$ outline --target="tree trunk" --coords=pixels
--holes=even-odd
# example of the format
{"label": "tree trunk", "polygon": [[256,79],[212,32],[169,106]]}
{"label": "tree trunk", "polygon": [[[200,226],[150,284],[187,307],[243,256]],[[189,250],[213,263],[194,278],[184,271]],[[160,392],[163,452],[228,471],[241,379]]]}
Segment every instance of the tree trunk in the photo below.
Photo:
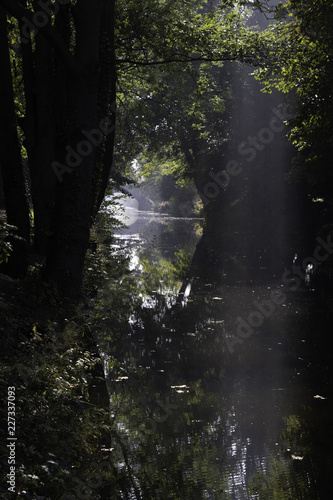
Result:
{"label": "tree trunk", "polygon": [[97,112],[99,80],[99,43],[101,16],[104,2],[100,0],[92,5],[90,0],[81,0],[74,10],[76,25],[77,42],[75,56],[79,69],[77,73],[68,74],[68,92],[71,111],[69,118],[71,132],[63,159],[62,164],[72,165],[70,171],[64,175],[58,187],[53,233],[53,243],[50,248],[47,258],[47,275],[56,285],[58,290],[67,296],[74,297],[78,295],[81,289],[85,255],[88,246],[91,221],[91,203],[93,170],[95,165],[96,137],[91,138],[90,134],[99,129]]}
{"label": "tree trunk", "polygon": [[[29,40],[23,39],[26,48],[23,52],[24,79],[27,109],[25,131],[31,174],[33,203],[35,212],[37,247],[44,253],[46,248],[46,277],[55,284],[61,294],[73,297],[78,295],[81,289],[85,255],[89,241],[90,226],[103,197],[112,164],[114,135],[115,105],[114,8],[115,0],[78,0],[71,10],[72,17],[69,25],[69,5],[57,5],[54,26],[51,21],[38,28],[32,53]],[[9,12],[19,20],[25,18],[32,26],[34,21],[33,13],[27,9],[25,0],[0,0]],[[64,167],[60,176],[54,166],[56,161]],[[68,32],[74,18],[75,38]],[[39,0],[38,6],[50,4],[45,0]]]}
{"label": "tree trunk", "polygon": [[26,244],[21,240],[13,239],[13,245],[14,255],[10,258],[14,272],[17,271],[16,276],[25,274],[27,265],[26,258],[26,252],[30,237],[30,230],[29,209],[26,190],[20,146],[17,129],[17,123],[14,104],[13,88],[8,47],[7,30],[7,19],[5,9],[0,5],[0,59],[2,62],[2,72],[0,80],[0,157],[1,169],[7,216],[7,223],[18,227],[17,235],[26,240]]}
{"label": "tree trunk", "polygon": [[99,58],[101,69],[99,81],[98,110],[98,119],[101,120],[105,118],[107,108],[112,111],[107,114],[110,118],[110,132],[106,135],[104,145],[104,155],[100,160],[100,155],[97,155],[94,168],[92,193],[91,202],[91,218],[94,219],[104,198],[105,192],[109,179],[113,161],[115,133],[116,109],[116,65],[114,31],[115,1],[109,2],[105,1],[104,5],[101,26],[101,37],[99,51]]}
{"label": "tree trunk", "polygon": [[34,210],[34,246],[36,251],[41,254],[45,255],[48,237],[51,231],[53,213],[55,206],[55,193],[56,177],[52,165],[54,158],[54,122],[53,104],[54,100],[53,83],[53,53],[49,43],[41,34],[37,34],[36,39],[36,45],[34,61],[35,65],[34,80],[35,110],[35,134],[36,140],[32,150],[30,170],[31,174],[31,188]]}

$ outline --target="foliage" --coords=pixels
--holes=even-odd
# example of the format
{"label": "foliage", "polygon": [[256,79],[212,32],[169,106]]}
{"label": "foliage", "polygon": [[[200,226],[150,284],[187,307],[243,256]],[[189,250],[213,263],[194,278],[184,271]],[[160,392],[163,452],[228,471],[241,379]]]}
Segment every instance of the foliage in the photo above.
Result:
{"label": "foliage", "polygon": [[[160,2],[143,2],[139,17],[136,5],[128,4],[119,14],[119,19],[128,16],[119,27],[119,34],[116,52],[118,60],[118,119],[116,150],[116,160],[125,169],[135,160],[139,160],[142,175],[148,175],[162,168],[162,174],[173,174],[178,181],[194,176],[193,167],[189,166],[183,142],[198,143],[198,149],[207,143],[206,149],[216,151],[225,140],[226,131],[223,127],[227,101],[231,99],[230,76],[227,69],[222,69],[225,62],[236,60],[250,64],[259,64],[266,55],[266,41],[264,36],[246,24],[252,12],[242,6],[249,2],[225,2],[220,6],[203,2]],[[152,25],[156,31],[152,37]]]}
{"label": "foliage", "polygon": [[[0,382],[3,395],[8,385],[16,386],[17,443],[16,476],[17,498],[25,498],[27,494],[34,496],[44,496],[50,498],[61,498],[66,493],[77,490],[77,479],[88,474],[92,463],[101,460],[101,439],[107,440],[109,420],[107,409],[102,409],[105,402],[95,406],[91,387],[98,382],[98,374],[103,376],[99,357],[92,348],[89,329],[79,316],[65,321],[62,335],[59,331],[60,324],[50,318],[50,307],[48,312],[49,318],[47,322],[42,318],[28,316],[27,307],[21,306],[19,316],[7,326],[3,334],[3,346],[1,358]],[[1,314],[10,315],[17,305],[7,301],[1,303]],[[12,341],[11,336],[15,336],[21,348],[17,349],[11,347]],[[22,300],[21,291],[16,289],[14,297],[19,304]],[[78,315],[87,319],[87,314],[77,310]],[[6,459],[6,451],[1,449],[2,460]],[[7,466],[3,463],[3,470],[7,470]]]}
{"label": "foliage", "polygon": [[10,231],[16,230],[17,228],[9,225],[0,220],[0,265],[4,263],[7,263],[10,255],[12,251],[12,246],[10,242],[8,240],[9,234],[10,236]]}
{"label": "foliage", "polygon": [[[98,498],[111,492],[114,485],[119,479],[115,460],[110,454],[110,431],[112,427],[109,410],[109,397],[106,390],[103,361],[97,351],[95,334],[104,329],[104,341],[112,342],[113,330],[119,331],[126,326],[129,309],[134,307],[137,288],[136,279],[128,273],[128,259],[113,249],[109,223],[116,224],[111,215],[117,213],[117,205],[112,199],[109,207],[100,213],[93,230],[96,246],[88,254],[85,287],[86,301],[71,303],[66,300],[60,303],[46,282],[41,287],[38,269],[31,269],[26,283],[20,284],[8,280],[1,282],[0,303],[0,315],[2,342],[0,373],[1,392],[5,393],[8,385],[15,385],[18,438],[16,481],[18,498],[29,496],[41,496],[49,498],[72,498]],[[105,305],[102,297],[95,303],[96,289],[110,284]],[[6,471],[6,448],[1,448],[1,464]],[[3,406],[0,418],[6,418]]]}
{"label": "foliage", "polygon": [[332,63],[333,49],[333,43],[331,27],[333,20],[330,2],[319,0],[314,2],[309,0],[298,2],[291,0],[279,8],[277,15],[277,22],[270,27],[271,45],[265,64],[256,71],[257,76],[265,85],[266,90],[270,91],[274,87],[296,98],[296,112],[295,117],[291,122],[290,138],[299,151],[298,161],[293,173],[293,179],[306,178],[309,189],[313,197],[321,196],[327,199],[331,199],[332,170],[329,166],[333,145],[332,125],[333,107],[332,93],[333,69]]}
{"label": "foliage", "polygon": [[[118,150],[119,158],[132,154],[131,158],[137,160],[136,173],[144,177],[143,188],[163,197],[163,188],[174,178],[177,186],[194,185],[201,197],[206,185],[212,181],[211,174],[220,174],[227,164],[231,154],[237,154],[237,149],[245,134],[242,120],[247,122],[249,126],[267,125],[267,117],[262,117],[253,90],[254,85],[248,75],[251,70],[251,66],[229,61],[234,59],[258,66],[265,61],[270,40],[270,35],[258,29],[251,16],[254,10],[246,9],[234,2],[233,10],[229,1],[229,10],[202,8],[201,21],[206,23],[206,32],[203,26],[201,30],[211,37],[210,47],[215,47],[215,54],[203,55],[195,61],[196,53],[176,66],[174,60],[167,65],[140,65],[129,67],[123,78],[120,67],[118,134],[121,144]],[[238,185],[237,190],[229,188],[227,196],[221,188],[219,196],[209,204],[221,213],[227,204],[246,197],[246,185]],[[176,192],[164,206],[171,211],[174,204],[181,206],[181,201]],[[187,189],[180,189],[185,199],[188,194]],[[247,104],[249,111],[245,121],[244,109]],[[196,205],[195,195],[192,194],[192,205]],[[126,151],[122,151],[122,144],[126,144]],[[128,73],[132,76],[129,86]],[[184,206],[183,214],[189,212]],[[237,42],[232,38],[237,34]],[[233,51],[237,45],[237,55]],[[179,58],[184,53],[180,49]],[[208,212],[204,206],[203,213]]]}

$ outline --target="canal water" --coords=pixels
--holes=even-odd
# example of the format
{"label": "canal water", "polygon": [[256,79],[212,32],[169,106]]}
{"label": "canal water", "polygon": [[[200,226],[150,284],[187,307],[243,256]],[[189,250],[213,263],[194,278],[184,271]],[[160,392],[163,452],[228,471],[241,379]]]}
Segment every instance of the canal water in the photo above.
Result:
{"label": "canal water", "polygon": [[228,277],[228,268],[204,271],[206,263],[202,261],[199,273],[192,260],[201,237],[202,221],[138,211],[135,206],[127,210],[129,228],[118,231],[112,251],[127,258],[129,271],[119,278],[115,287],[111,279],[100,299],[105,304],[118,293],[119,320],[110,324],[106,318],[100,329],[99,339],[105,363],[112,421],[112,446],[110,450],[115,478],[110,498],[156,500],[172,499],[181,500],[211,499],[226,500],[268,499],[291,500],[332,498],[332,391],[331,342],[332,318],[326,303],[309,282],[293,290],[287,289],[280,276],[267,273],[257,281]]}

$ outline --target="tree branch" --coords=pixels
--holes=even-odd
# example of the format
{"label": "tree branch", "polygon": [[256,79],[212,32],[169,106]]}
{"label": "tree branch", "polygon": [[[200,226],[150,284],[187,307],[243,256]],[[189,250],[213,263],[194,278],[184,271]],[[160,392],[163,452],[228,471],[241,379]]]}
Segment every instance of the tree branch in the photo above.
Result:
{"label": "tree branch", "polygon": [[242,56],[242,58],[239,54],[234,56],[208,57],[201,56],[195,57],[183,55],[180,57],[172,57],[168,59],[159,60],[155,61],[143,61],[127,59],[117,59],[116,62],[118,64],[130,64],[134,66],[150,66],[166,64],[172,63],[207,62],[214,62],[233,61],[246,62],[250,63],[254,61],[255,57],[247,56]]}

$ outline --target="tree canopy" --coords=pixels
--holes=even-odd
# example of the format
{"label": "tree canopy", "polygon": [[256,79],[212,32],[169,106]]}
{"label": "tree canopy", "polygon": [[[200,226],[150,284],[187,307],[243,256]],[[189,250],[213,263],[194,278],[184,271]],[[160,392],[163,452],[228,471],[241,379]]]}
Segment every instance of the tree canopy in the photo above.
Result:
{"label": "tree canopy", "polygon": [[292,128],[290,138],[299,151],[298,163],[293,172],[296,178],[305,177],[312,195],[316,197],[331,198],[332,171],[328,164],[332,153],[333,140],[332,131],[332,85],[333,71],[332,60],[333,43],[331,26],[333,21],[332,4],[328,1],[318,0],[314,2],[305,0],[298,2],[292,0],[280,6],[276,14],[277,22],[268,29],[271,35],[271,46],[265,64],[256,70],[256,74],[265,85],[268,92],[274,87],[285,93],[289,93],[296,103],[296,113],[294,118],[291,122]]}

